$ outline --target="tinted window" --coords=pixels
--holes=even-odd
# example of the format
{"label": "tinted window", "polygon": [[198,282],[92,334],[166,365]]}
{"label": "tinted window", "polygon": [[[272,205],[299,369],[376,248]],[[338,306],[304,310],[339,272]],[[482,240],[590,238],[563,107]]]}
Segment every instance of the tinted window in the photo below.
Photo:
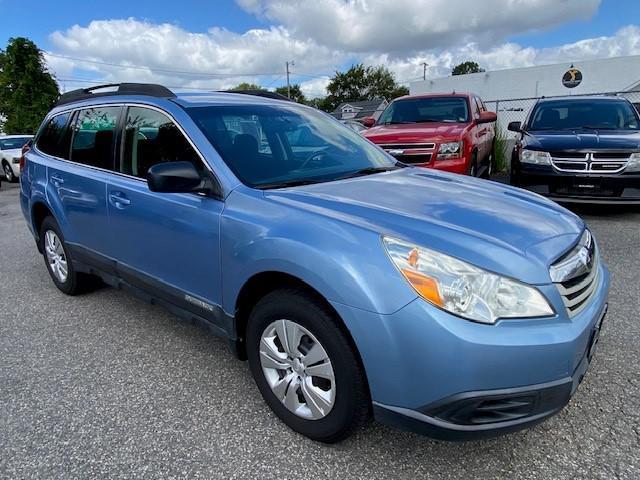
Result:
{"label": "tinted window", "polygon": [[276,105],[245,105],[198,107],[188,108],[188,112],[234,173],[245,183],[251,186],[266,188],[280,186],[286,183],[331,181],[369,168],[395,168],[396,161],[349,128],[323,113],[287,102]]}
{"label": "tinted window", "polygon": [[121,107],[97,107],[79,111],[75,123],[72,148],[71,160],[75,162],[104,169],[113,169],[113,156],[115,132]]}
{"label": "tinted window", "polygon": [[69,159],[71,131],[68,127],[70,113],[66,113],[55,116],[51,119],[44,128],[37,141],[37,148],[44,153],[53,156],[64,159]]}
{"label": "tinted window", "polygon": [[[198,171],[202,171],[204,167],[198,155],[179,129],[166,115],[151,109],[140,107],[132,107],[128,110],[125,129],[123,155],[120,170],[123,173],[145,179],[149,168],[158,163],[181,161],[192,162]],[[234,123],[234,128],[238,127]]]}
{"label": "tinted window", "polygon": [[469,114],[467,100],[463,97],[429,97],[425,98],[413,98],[395,101],[390,104],[380,117],[378,124],[395,124],[429,122],[460,122],[465,123],[469,121]]}
{"label": "tinted window", "polygon": [[14,137],[10,138],[0,139],[0,149],[5,150],[17,149],[21,149],[30,139],[30,137]]}
{"label": "tinted window", "polygon": [[532,114],[529,124],[529,130],[573,130],[577,129],[622,130],[634,130],[640,128],[640,123],[632,105],[624,101],[617,100],[589,99],[581,100],[566,100],[548,101],[537,104]]}

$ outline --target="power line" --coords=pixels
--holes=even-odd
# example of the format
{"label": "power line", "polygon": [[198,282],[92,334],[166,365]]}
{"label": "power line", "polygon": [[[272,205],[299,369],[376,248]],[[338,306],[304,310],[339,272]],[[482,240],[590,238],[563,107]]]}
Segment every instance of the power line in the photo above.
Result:
{"label": "power line", "polygon": [[255,73],[251,72],[233,73],[207,72],[185,71],[138,65],[132,64],[115,63],[88,59],[50,53],[47,52],[46,55],[56,58],[62,58],[87,63],[117,67],[125,69],[152,70],[151,71],[170,73],[182,75],[211,76],[231,77],[254,76],[269,76],[282,75],[279,73]]}

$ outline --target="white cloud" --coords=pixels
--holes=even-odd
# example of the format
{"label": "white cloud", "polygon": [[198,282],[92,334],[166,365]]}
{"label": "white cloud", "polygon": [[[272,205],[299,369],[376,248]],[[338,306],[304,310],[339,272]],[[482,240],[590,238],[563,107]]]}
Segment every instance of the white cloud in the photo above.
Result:
{"label": "white cloud", "polygon": [[[455,42],[436,49],[425,44],[420,48],[415,48],[409,34],[406,49],[386,51],[382,39],[370,50],[358,52],[300,34],[298,25],[277,25],[238,33],[220,28],[212,28],[204,33],[193,33],[172,24],[157,24],[131,19],[94,21],[85,26],[75,25],[67,30],[54,32],[50,37],[52,49],[45,57],[48,65],[67,89],[87,84],[69,79],[85,78],[89,81],[113,82],[128,81],[161,83],[171,87],[225,89],[244,81],[275,87],[284,84],[284,61],[295,60],[293,82],[299,82],[304,93],[310,97],[322,96],[328,83],[327,75],[361,61],[368,65],[385,65],[395,73],[398,81],[407,83],[422,78],[422,62],[430,64],[426,75],[433,77],[448,75],[453,66],[463,61],[473,60],[489,70],[616,56],[640,54],[640,26],[629,25],[610,36],[593,38],[550,48],[538,49],[501,40],[493,43],[482,43],[486,36],[475,41]],[[244,8],[260,15],[272,15],[264,9],[279,3],[268,0],[238,0]],[[374,2],[326,0],[315,5],[326,6],[327,2],[341,3],[346,10],[372,10]],[[508,7],[534,4],[541,8],[548,4],[547,0],[511,0],[502,3]],[[555,0],[562,12],[576,3],[572,0]],[[487,24],[488,19],[468,17],[465,21],[471,25]],[[356,27],[359,32],[354,38],[367,39],[366,27]],[[59,57],[61,56],[95,60],[90,63]],[[433,0],[432,9],[440,5],[440,0]],[[583,0],[583,5],[598,4],[589,0]],[[452,4],[460,4],[462,0],[448,0]],[[322,25],[323,17],[316,17],[316,22]],[[309,16],[308,8],[299,16]],[[391,26],[398,20],[388,19]]]}
{"label": "white cloud", "polygon": [[[221,28],[212,28],[206,33],[193,33],[171,24],[155,24],[131,19],[94,21],[85,27],[76,25],[65,31],[54,32],[50,37],[54,52],[70,57],[95,60],[101,64],[65,60],[49,55],[47,59],[50,67],[60,76],[68,74],[70,64],[79,69],[100,72],[104,81],[161,81],[172,86],[178,86],[218,89],[233,86],[242,81],[256,82],[262,79],[273,82],[285,73],[284,62],[289,59],[296,59],[296,67],[301,71],[312,71],[331,69],[342,61],[342,55],[310,40],[303,40],[292,37],[284,27],[273,26],[267,29],[253,29],[240,34]],[[120,66],[105,65],[111,62]],[[254,74],[273,74],[259,76]]]}
{"label": "white cloud", "polygon": [[366,0],[237,0],[238,4],[247,11],[283,25],[297,38],[310,38],[323,45],[348,51],[365,52],[392,52],[404,55],[426,49],[447,47],[472,41],[485,45],[494,44],[513,34],[551,28],[571,20],[587,19],[597,11],[601,0]]}

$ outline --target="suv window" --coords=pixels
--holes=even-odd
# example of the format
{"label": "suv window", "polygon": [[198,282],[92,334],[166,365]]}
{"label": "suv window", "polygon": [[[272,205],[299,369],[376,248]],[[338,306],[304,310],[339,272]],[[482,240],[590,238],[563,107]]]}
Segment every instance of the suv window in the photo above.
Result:
{"label": "suv window", "polygon": [[38,138],[37,143],[37,148],[45,154],[68,160],[70,147],[71,131],[68,127],[69,119],[71,114],[68,112],[53,117],[49,121]]}
{"label": "suv window", "polygon": [[145,179],[149,168],[157,164],[166,162],[185,161],[191,162],[200,173],[204,170],[204,166],[198,154],[175,124],[164,114],[152,109],[141,107],[129,107],[127,115],[124,136],[123,153],[119,172]]}
{"label": "suv window", "polygon": [[79,111],[75,123],[72,147],[71,160],[82,164],[109,170],[113,170],[113,155],[114,139],[119,113],[122,107],[96,107]]}

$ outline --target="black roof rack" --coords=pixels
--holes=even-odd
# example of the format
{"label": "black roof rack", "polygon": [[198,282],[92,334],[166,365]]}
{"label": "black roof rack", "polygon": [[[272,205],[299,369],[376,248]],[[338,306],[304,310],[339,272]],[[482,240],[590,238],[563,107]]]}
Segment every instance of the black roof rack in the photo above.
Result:
{"label": "black roof rack", "polygon": [[262,90],[257,90],[232,90],[222,91],[222,93],[234,93],[250,95],[279,100],[292,101],[291,99],[278,93]]}
{"label": "black roof rack", "polygon": [[[162,85],[138,83],[117,83],[115,84],[108,84],[74,90],[61,95],[56,104],[56,106],[67,104],[72,102],[104,96],[135,95],[143,95],[164,98],[175,98],[175,94],[170,90]],[[103,92],[95,92],[98,90],[116,88],[115,90],[110,90]]]}

